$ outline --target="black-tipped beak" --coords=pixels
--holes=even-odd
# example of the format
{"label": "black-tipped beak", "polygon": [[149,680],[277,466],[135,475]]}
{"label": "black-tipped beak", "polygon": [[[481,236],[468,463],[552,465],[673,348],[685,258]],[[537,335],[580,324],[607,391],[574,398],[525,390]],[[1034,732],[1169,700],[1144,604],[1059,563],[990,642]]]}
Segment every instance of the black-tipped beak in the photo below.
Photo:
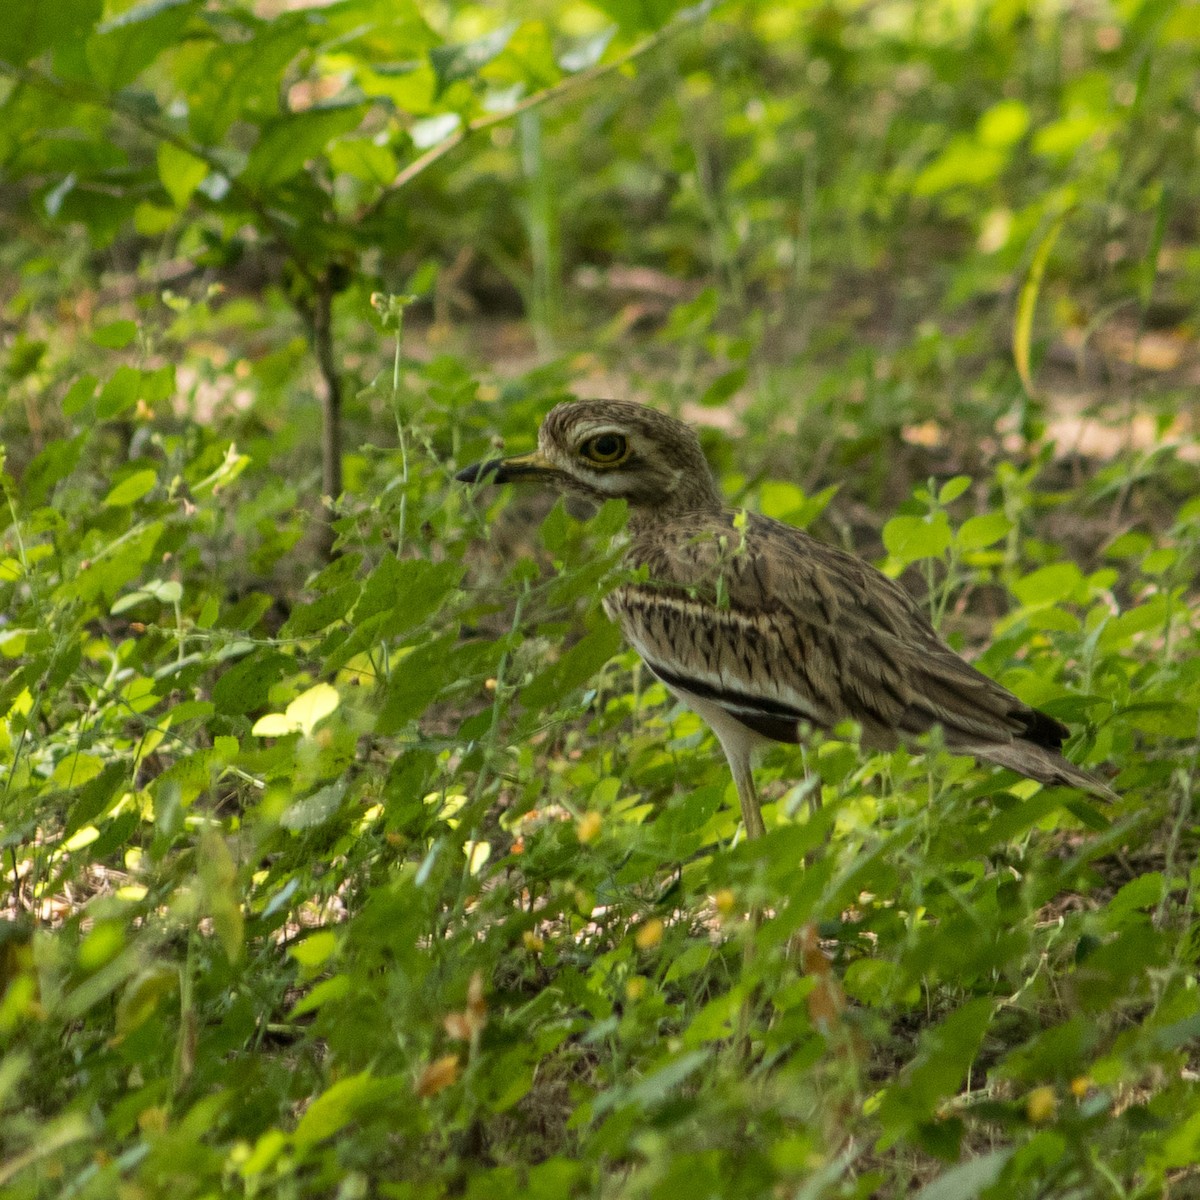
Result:
{"label": "black-tipped beak", "polygon": [[471,484],[479,482],[501,484],[523,480],[541,478],[552,474],[556,471],[538,450],[529,454],[506,459],[487,460],[467,467],[458,472],[455,477],[460,482]]}
{"label": "black-tipped beak", "polygon": [[491,479],[487,477],[497,475],[502,464],[502,460],[496,459],[481,462],[465,467],[454,476],[457,481],[468,484],[473,484],[482,479],[492,482],[500,482],[496,479]]}

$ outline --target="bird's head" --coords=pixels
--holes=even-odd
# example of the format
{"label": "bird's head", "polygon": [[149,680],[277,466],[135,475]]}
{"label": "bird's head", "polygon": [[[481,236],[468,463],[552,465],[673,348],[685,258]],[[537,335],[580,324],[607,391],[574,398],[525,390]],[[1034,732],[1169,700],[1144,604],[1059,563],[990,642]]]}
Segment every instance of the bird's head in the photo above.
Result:
{"label": "bird's head", "polygon": [[579,400],[560,404],[549,412],[538,431],[538,448],[529,454],[477,463],[459,472],[455,478],[466,483],[538,481],[599,503],[611,499],[625,499],[635,517],[653,512],[661,516],[721,508],[721,497],[693,429],[678,420],[639,404],[613,400]]}

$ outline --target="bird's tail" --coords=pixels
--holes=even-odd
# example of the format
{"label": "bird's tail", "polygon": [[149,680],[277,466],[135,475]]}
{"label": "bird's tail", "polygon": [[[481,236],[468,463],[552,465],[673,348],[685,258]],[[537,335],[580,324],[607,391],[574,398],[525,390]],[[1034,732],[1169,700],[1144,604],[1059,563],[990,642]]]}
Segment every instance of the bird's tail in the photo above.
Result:
{"label": "bird's tail", "polygon": [[969,753],[993,763],[1010,769],[1045,784],[1074,787],[1101,799],[1112,802],[1119,800],[1118,794],[1099,778],[1072,763],[1057,751],[1026,741],[1018,741],[1003,743],[990,743],[950,747],[957,752]]}

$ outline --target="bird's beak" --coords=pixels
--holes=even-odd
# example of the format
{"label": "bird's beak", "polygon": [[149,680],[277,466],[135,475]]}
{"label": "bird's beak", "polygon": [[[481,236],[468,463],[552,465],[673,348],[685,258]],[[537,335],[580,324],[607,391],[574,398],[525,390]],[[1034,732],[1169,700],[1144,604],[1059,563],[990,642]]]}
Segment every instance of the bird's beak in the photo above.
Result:
{"label": "bird's beak", "polygon": [[543,478],[557,473],[556,469],[538,449],[528,454],[504,459],[494,459],[471,465],[458,472],[455,477],[458,481],[471,484],[482,482],[501,484],[510,482]]}

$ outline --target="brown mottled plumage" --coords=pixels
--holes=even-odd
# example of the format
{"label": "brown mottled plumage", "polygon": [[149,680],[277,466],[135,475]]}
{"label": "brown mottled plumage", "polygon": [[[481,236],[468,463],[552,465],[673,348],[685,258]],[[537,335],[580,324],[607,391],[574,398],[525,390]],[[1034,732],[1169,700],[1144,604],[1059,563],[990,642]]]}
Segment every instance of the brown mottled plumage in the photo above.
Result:
{"label": "brown mottled plumage", "polygon": [[1036,710],[964,661],[939,638],[922,609],[903,588],[864,561],[771,518],[727,510],[693,430],[679,421],[637,404],[614,401],[577,401],[559,405],[548,414],[539,432],[539,448],[531,455],[479,464],[458,474],[466,482],[538,479],[590,499],[624,498],[630,506],[630,564],[644,568],[645,580],[619,586],[604,603],[654,675],[706,720],[722,743],[737,785],[748,834],[757,835],[763,828],[750,768],[750,751],[764,739],[798,743],[805,723],[827,729],[850,717],[860,724],[865,746],[882,749],[908,742],[940,725],[946,748],[982,758],[1044,783],[1072,786],[1109,799],[1116,796],[1102,781],[1066,760],[1059,751],[1070,730],[1055,718]]}

